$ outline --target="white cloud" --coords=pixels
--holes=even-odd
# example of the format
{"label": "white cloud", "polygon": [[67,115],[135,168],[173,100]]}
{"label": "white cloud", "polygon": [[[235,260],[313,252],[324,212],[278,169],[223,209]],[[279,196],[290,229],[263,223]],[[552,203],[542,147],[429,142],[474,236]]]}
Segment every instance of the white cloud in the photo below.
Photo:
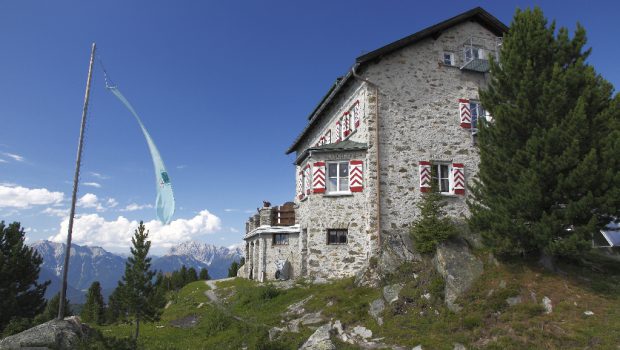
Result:
{"label": "white cloud", "polygon": [[[110,250],[126,250],[131,244],[131,238],[139,223],[135,219],[131,221],[121,215],[114,221],[108,221],[97,214],[88,214],[75,218],[73,234],[73,241],[78,244],[101,246]],[[152,220],[144,223],[149,233],[149,238],[154,248],[162,249],[171,247],[183,241],[191,240],[195,237],[216,232],[221,229],[221,220],[207,210],[202,210],[195,217],[188,219],[178,219],[173,221],[168,225],[162,225],[158,220]],[[68,218],[64,218],[57,234],[48,239],[57,242],[63,242],[66,238],[66,234],[68,227]]]}
{"label": "white cloud", "polygon": [[15,161],[20,162],[24,162],[25,160],[26,159],[22,156],[16,154],[5,152],[1,153],[5,156],[10,158],[14,160]]}
{"label": "white cloud", "polygon": [[235,212],[239,210],[237,209],[228,208],[224,209],[224,212]]}
{"label": "white cloud", "polygon": [[239,231],[239,230],[233,227],[231,227],[230,226],[229,231],[233,233],[238,233]]}
{"label": "white cloud", "polygon": [[109,208],[113,208],[117,206],[118,205],[118,201],[116,199],[109,197],[111,198],[107,198],[106,204],[108,207]]}
{"label": "white cloud", "polygon": [[246,209],[245,211],[244,209],[244,213],[251,213],[249,214],[253,213],[256,213],[256,210],[254,209]]}
{"label": "white cloud", "polygon": [[97,172],[92,172],[92,171],[88,173],[93,177],[103,180],[109,179],[110,177]]}
{"label": "white cloud", "polygon": [[177,169],[183,169],[187,167],[188,166],[183,164],[181,165],[176,166]]}
{"label": "white cloud", "polygon": [[77,202],[77,205],[84,208],[92,208],[98,211],[104,211],[105,209],[101,203],[100,203],[99,199],[95,194],[91,193],[86,193],[86,194],[79,198]]}
{"label": "white cloud", "polygon": [[32,189],[19,186],[7,186],[3,183],[0,187],[0,207],[4,207],[27,208],[33,205],[47,205],[60,203],[63,199],[64,195],[62,192],[53,192],[44,188]]}
{"label": "white cloud", "polygon": [[60,217],[63,218],[69,215],[69,209],[61,209],[49,207],[42,211],[42,213],[52,216]]}
{"label": "white cloud", "polygon": [[120,210],[123,211],[135,211],[144,209],[149,208],[153,208],[153,205],[149,204],[144,204],[140,205],[136,203],[132,203],[128,205],[124,208]]}
{"label": "white cloud", "polygon": [[3,159],[0,158],[0,163],[7,163],[7,161]]}
{"label": "white cloud", "polygon": [[101,188],[101,184],[100,184],[96,182],[84,182],[83,184],[84,186],[88,186],[97,188]]}

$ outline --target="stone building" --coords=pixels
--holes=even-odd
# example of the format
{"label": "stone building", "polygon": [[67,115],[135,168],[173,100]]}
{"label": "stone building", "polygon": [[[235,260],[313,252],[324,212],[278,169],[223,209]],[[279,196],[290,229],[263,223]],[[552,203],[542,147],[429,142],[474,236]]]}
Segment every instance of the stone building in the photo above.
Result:
{"label": "stone building", "polygon": [[[385,266],[396,266],[393,262],[414,259],[416,254],[411,247],[409,227],[418,214],[417,205],[424,191],[429,191],[434,181],[447,202],[447,211],[456,218],[469,215],[465,200],[469,194],[467,188],[477,170],[479,159],[475,146],[476,124],[480,118],[489,118],[478,102],[478,92],[489,80],[489,58],[497,56],[503,35],[509,28],[482,8],[476,8],[358,57],[349,72],[337,80],[309,116],[307,125],[286,152],[296,154],[296,225],[288,227],[285,234],[289,235],[287,249],[291,257],[292,277],[335,278],[352,276],[364,270],[373,260]],[[264,251],[246,245],[246,257],[254,258],[254,266],[264,264],[260,259],[268,259],[275,240],[267,238],[253,246],[271,242],[271,247]],[[265,225],[247,231],[245,243],[252,243],[257,235],[273,235]],[[250,277],[247,263],[240,275]],[[267,280],[276,275],[266,273]]]}

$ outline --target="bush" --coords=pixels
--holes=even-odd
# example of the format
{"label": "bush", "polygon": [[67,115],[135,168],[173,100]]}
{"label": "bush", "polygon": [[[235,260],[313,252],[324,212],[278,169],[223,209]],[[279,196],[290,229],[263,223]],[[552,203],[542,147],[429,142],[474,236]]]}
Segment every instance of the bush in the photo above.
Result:
{"label": "bush", "polygon": [[4,329],[2,333],[2,337],[10,336],[21,332],[28,329],[32,326],[32,322],[30,319],[18,317],[11,319],[11,320]]}

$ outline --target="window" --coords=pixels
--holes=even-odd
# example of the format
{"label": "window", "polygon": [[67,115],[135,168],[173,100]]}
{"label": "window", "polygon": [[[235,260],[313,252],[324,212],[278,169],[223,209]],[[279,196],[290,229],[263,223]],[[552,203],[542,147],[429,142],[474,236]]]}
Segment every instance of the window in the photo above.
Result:
{"label": "window", "polygon": [[306,193],[308,188],[307,189],[306,173],[305,168],[302,167],[302,169],[300,173],[300,186],[301,194],[299,194],[303,197]]}
{"label": "window", "polygon": [[328,169],[328,187],[327,189],[328,193],[332,193],[349,192],[349,164],[346,160],[345,162],[329,163],[327,165]]}
{"label": "window", "polygon": [[438,191],[441,193],[450,193],[450,185],[451,181],[450,172],[451,168],[450,164],[441,163],[433,164],[432,175],[432,180],[437,187]]}
{"label": "window", "polygon": [[327,242],[327,244],[333,245],[342,244],[346,244],[347,242],[347,238],[348,230],[344,229],[328,229]]}
{"label": "window", "polygon": [[273,239],[272,241],[273,245],[287,245],[289,244],[289,240],[288,233],[280,233],[278,234],[273,234]]}
{"label": "window", "polygon": [[471,122],[471,126],[472,130],[477,128],[477,123],[479,118],[484,116],[485,112],[481,105],[479,101],[470,100],[469,104],[470,104]]}
{"label": "window", "polygon": [[442,58],[442,60],[443,64],[451,66],[455,65],[454,54],[450,52],[444,52]]}
{"label": "window", "polygon": [[484,59],[483,55],[484,55],[483,49],[478,47],[475,47],[469,46],[465,48],[465,62],[469,62],[475,59]]}

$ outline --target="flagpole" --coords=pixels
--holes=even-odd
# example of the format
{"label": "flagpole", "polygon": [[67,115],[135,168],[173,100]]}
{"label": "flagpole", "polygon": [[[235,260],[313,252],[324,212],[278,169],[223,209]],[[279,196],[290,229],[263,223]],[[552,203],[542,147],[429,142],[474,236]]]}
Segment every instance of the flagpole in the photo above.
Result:
{"label": "flagpole", "polygon": [[91,52],[86,89],[82,114],[81,124],[78,147],[75,171],[73,183],[73,188],[68,230],[66,248],[63,269],[62,285],[60,293],[59,306],[57,319],[64,319],[65,305],[67,282],[71,245],[73,227],[79,178],[84,134],[90,91],[92,76],[92,71],[95,55],[96,45],[93,41],[91,49]]}

